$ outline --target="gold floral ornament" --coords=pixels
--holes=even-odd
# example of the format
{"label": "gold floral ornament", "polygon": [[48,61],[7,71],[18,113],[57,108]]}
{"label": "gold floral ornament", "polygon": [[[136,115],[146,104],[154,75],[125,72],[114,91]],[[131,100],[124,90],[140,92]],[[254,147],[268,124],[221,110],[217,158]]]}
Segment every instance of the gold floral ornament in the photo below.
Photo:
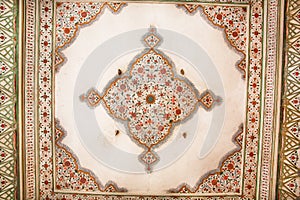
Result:
{"label": "gold floral ornament", "polygon": [[107,86],[105,91],[101,94],[93,88],[79,98],[84,101],[91,107],[96,107],[102,102],[106,109],[113,118],[127,122],[128,134],[134,142],[146,150],[139,156],[139,160],[146,166],[146,171],[151,173],[153,164],[158,163],[159,157],[153,150],[166,140],[171,133],[171,128],[195,112],[199,103],[205,110],[211,110],[215,104],[221,103],[221,99],[208,90],[199,95],[197,90],[189,81],[185,81],[184,78],[179,78],[175,71],[172,63],[169,58],[157,49],[162,40],[160,36],[156,33],[156,28],[151,27],[149,32],[144,36],[143,41],[146,47],[145,51],[132,61],[132,63],[128,70],[115,78]]}

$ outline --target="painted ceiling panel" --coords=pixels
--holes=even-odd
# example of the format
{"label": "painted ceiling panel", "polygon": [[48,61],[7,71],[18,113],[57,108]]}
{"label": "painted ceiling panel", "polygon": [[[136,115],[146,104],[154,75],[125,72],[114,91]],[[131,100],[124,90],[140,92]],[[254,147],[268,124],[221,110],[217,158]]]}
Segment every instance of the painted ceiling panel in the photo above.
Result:
{"label": "painted ceiling panel", "polygon": [[[3,25],[12,27],[17,16],[16,7],[20,9],[18,26],[26,31],[16,41],[17,25],[12,33],[1,28],[0,41],[8,47],[1,52],[1,113],[4,117],[1,123],[4,147],[1,152],[0,170],[6,173],[2,178],[0,196],[7,199],[140,199],[146,198],[159,199],[271,199],[275,198],[294,199],[299,195],[299,179],[294,176],[295,169],[299,168],[298,156],[299,140],[297,132],[298,93],[297,66],[298,48],[297,29],[293,27],[299,20],[296,0],[287,1],[287,35],[286,65],[282,67],[283,25],[282,2],[246,1],[127,1],[121,2],[85,1],[27,0],[18,4],[14,2],[5,3],[0,0],[0,9],[3,19],[10,17]],[[13,80],[17,59],[21,60],[17,82],[7,81]],[[13,159],[18,151],[20,160]],[[12,182],[19,183],[15,191]],[[19,49],[12,48],[18,43]],[[15,141],[15,129],[18,133]],[[18,171],[18,180],[14,171]],[[277,153],[281,156],[278,162]],[[18,129],[14,128],[19,123]]]}
{"label": "painted ceiling panel", "polygon": [[[56,126],[65,136],[60,143],[71,149],[77,157],[77,161],[87,169],[91,169],[97,179],[104,184],[109,181],[126,188],[127,192],[133,194],[158,194],[165,195],[172,191],[180,190],[180,186],[185,184],[197,187],[201,181],[200,177],[208,176],[208,172],[219,168],[223,160],[236,149],[240,150],[243,140],[237,146],[233,140],[234,136],[244,131],[246,103],[246,70],[241,68],[242,63],[246,63],[247,35],[247,7],[236,6],[229,9],[221,6],[203,6],[204,12],[199,7],[196,14],[192,14],[182,5],[169,4],[129,3],[119,6],[117,12],[106,5],[97,3],[60,3],[56,10],[56,56],[64,60],[63,64],[58,62],[55,77],[55,116],[60,123]],[[219,16],[208,18],[220,9],[227,14],[220,16],[232,24],[227,33],[216,25]],[[231,176],[241,175],[242,153],[232,167]],[[240,180],[231,192],[236,192],[240,186]],[[242,32],[238,39],[232,39],[238,32]],[[174,178],[174,172],[185,171]],[[57,180],[58,188],[63,188],[61,183]],[[210,43],[216,37],[219,42]],[[176,23],[171,22],[176,15]],[[80,27],[74,24],[86,24]],[[132,18],[139,19],[132,22]],[[106,30],[104,35],[102,30]]]}

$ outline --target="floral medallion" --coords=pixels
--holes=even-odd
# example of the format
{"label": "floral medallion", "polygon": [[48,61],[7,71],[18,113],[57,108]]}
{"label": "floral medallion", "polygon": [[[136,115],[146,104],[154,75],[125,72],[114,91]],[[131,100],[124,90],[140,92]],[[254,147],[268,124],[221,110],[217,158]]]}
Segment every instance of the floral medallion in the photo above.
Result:
{"label": "floral medallion", "polygon": [[90,89],[86,94],[81,96],[81,100],[85,101],[91,107],[96,107],[102,102],[107,111],[111,114],[112,117],[123,121],[126,121],[129,135],[134,142],[146,150],[140,155],[139,159],[146,167],[146,172],[151,172],[153,164],[159,161],[159,156],[152,150],[162,143],[166,142],[167,138],[171,133],[174,126],[196,112],[199,103],[205,110],[211,110],[215,104],[221,103],[221,99],[215,96],[211,91],[207,90],[200,95],[194,86],[187,79],[181,78],[176,74],[172,61],[163,53],[157,49],[162,40],[157,33],[155,28],[151,27],[149,33],[144,36],[143,41],[146,47],[145,51],[134,59],[128,70],[124,73],[119,69],[118,76],[108,84],[105,91],[101,94],[95,89]]}

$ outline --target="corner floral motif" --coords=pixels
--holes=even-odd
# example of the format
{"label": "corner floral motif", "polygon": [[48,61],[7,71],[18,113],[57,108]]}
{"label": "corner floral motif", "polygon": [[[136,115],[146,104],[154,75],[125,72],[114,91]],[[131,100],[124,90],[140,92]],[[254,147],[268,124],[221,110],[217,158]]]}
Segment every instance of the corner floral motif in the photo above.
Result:
{"label": "corner floral motif", "polygon": [[63,55],[60,51],[65,47],[71,43],[74,39],[79,29],[79,27],[90,23],[97,18],[97,17],[103,10],[106,7],[114,13],[118,13],[127,3],[119,2],[78,2],[74,3],[70,2],[59,2],[55,4],[57,7],[56,32],[55,65],[55,69],[58,70],[58,66],[62,64],[65,59]]}
{"label": "corner floral motif", "polygon": [[[55,188],[58,190],[86,191],[97,191],[110,193],[113,192],[127,192],[127,190],[123,188],[119,188],[114,182],[110,181],[103,186],[97,182],[94,175],[86,169],[81,169],[78,164],[77,160],[71,152],[70,152],[65,145],[61,144],[61,140],[62,140],[66,132],[60,127],[58,120],[55,123],[56,126],[55,131],[55,144],[56,150],[55,148],[56,156],[55,155],[56,163],[56,183]],[[48,166],[43,166],[46,167]]]}
{"label": "corner floral motif", "polygon": [[247,30],[246,25],[247,25],[246,21],[247,17],[247,11],[246,7],[222,6],[209,5],[209,6],[197,4],[178,4],[177,6],[186,10],[190,14],[195,14],[201,7],[204,14],[211,23],[216,26],[224,29],[225,35],[231,46],[235,48],[238,52],[242,53],[243,57],[242,60],[237,63],[237,67],[242,71],[243,75],[243,80],[246,75],[246,58]]}
{"label": "corner floral motif", "polygon": [[243,125],[241,125],[238,132],[234,137],[234,140],[238,147],[238,148],[224,158],[220,167],[218,170],[214,170],[210,172],[205,176],[199,180],[195,187],[191,187],[187,184],[183,184],[176,189],[170,189],[169,192],[174,193],[240,193],[241,191],[242,162],[242,152],[243,130]]}
{"label": "corner floral motif", "polygon": [[171,128],[194,113],[197,108],[198,102],[205,110],[210,110],[216,105],[221,103],[221,99],[208,90],[204,91],[199,98],[197,89],[189,82],[179,77],[174,70],[173,64],[168,57],[157,49],[162,40],[160,36],[156,33],[156,29],[152,27],[149,32],[143,37],[146,48],[143,53],[139,55],[132,62],[129,69],[123,74],[119,75],[111,81],[102,95],[95,89],[91,89],[79,98],[84,101],[91,107],[99,106],[101,99],[108,112],[114,118],[125,121],[127,124],[129,137],[135,142],[146,150],[139,156],[139,160],[146,165],[146,171],[151,172],[153,165],[159,161],[159,156],[152,150],[165,141],[171,133]]}

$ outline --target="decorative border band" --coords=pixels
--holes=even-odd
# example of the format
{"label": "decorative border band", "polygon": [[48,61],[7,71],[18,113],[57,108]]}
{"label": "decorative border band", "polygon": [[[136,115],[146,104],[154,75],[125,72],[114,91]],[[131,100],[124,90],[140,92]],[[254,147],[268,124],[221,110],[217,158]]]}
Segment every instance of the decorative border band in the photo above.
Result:
{"label": "decorative border band", "polygon": [[0,199],[14,199],[17,194],[16,186],[17,184],[17,154],[16,150],[17,146],[17,137],[16,130],[17,126],[16,111],[17,89],[16,82],[17,54],[16,50],[17,48],[17,2],[13,0],[0,0]]}
{"label": "decorative border band", "polygon": [[278,172],[279,176],[278,181],[278,199],[298,199],[300,195],[300,180],[299,176],[300,162],[300,149],[299,151],[300,143],[300,2],[297,0],[289,0],[287,5],[286,24],[285,58],[283,94],[282,99],[282,111],[281,140],[279,156],[279,163]]}

